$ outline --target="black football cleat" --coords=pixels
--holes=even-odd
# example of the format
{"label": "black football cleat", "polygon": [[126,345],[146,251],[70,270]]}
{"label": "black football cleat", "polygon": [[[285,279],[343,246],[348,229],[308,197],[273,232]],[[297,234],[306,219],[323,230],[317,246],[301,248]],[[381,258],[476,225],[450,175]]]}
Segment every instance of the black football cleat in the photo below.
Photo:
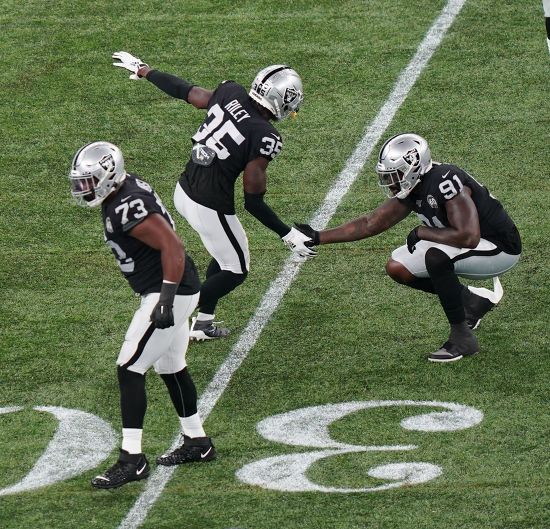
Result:
{"label": "black football cleat", "polygon": [[129,482],[141,480],[147,478],[150,472],[149,464],[144,454],[130,454],[124,450],[120,450],[120,455],[117,462],[102,474],[97,476],[91,480],[92,486],[99,489],[111,489],[119,487]]}
{"label": "black football cleat", "polygon": [[195,462],[205,462],[210,461],[216,458],[216,452],[213,443],[209,437],[190,438],[184,435],[182,445],[171,452],[157,458],[156,462],[160,465],[169,466]]}
{"label": "black football cleat", "polygon": [[212,320],[200,321],[193,317],[190,332],[190,340],[201,341],[221,338],[225,338],[230,334],[230,330],[226,328],[216,326],[216,322]]}
{"label": "black football cleat", "polygon": [[472,336],[458,342],[447,341],[441,348],[429,355],[428,360],[432,362],[438,362],[442,363],[449,362],[455,362],[467,356],[473,356],[479,352],[479,348],[476,337],[472,335]]}
{"label": "black football cleat", "polygon": [[494,291],[485,288],[469,287],[464,287],[463,294],[463,299],[466,321],[469,328],[473,330],[478,328],[482,318],[491,310],[495,307],[498,302],[502,299],[503,290],[498,276],[493,278],[494,287]]}

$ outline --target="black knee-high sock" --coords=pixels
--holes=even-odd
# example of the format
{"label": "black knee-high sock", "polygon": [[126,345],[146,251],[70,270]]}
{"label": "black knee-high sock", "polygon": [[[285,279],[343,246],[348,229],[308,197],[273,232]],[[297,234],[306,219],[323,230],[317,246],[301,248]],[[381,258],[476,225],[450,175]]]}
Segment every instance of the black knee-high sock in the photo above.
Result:
{"label": "black knee-high sock", "polygon": [[219,264],[215,259],[211,259],[206,272],[206,279],[220,272],[221,270]]}
{"label": "black knee-high sock", "polygon": [[465,316],[462,295],[463,288],[454,271],[454,266],[450,258],[442,251],[436,248],[430,248],[426,253],[425,261],[427,270],[430,276],[431,281],[450,324],[456,324],[465,321]]}
{"label": "black knee-high sock", "polygon": [[145,375],[130,371],[122,366],[118,366],[117,370],[120,393],[120,403],[123,428],[142,429],[147,406],[146,392],[145,387]]}
{"label": "black knee-high sock", "polygon": [[197,413],[197,394],[195,385],[186,367],[182,370],[176,373],[168,374],[162,374],[161,377],[164,381],[170,394],[171,399],[179,417],[188,417]]}
{"label": "black knee-high sock", "polygon": [[546,17],[545,20],[546,29],[547,33],[547,37],[550,41],[550,17]]}
{"label": "black knee-high sock", "polygon": [[207,278],[202,285],[200,293],[199,305],[199,311],[208,314],[214,314],[218,300],[233,290],[245,280],[247,273],[242,274],[238,274],[228,271],[220,269],[218,263],[214,260],[212,260],[207,270],[206,276]]}
{"label": "black knee-high sock", "polygon": [[433,284],[430,278],[415,278],[412,282],[402,283],[407,286],[427,293],[436,294]]}

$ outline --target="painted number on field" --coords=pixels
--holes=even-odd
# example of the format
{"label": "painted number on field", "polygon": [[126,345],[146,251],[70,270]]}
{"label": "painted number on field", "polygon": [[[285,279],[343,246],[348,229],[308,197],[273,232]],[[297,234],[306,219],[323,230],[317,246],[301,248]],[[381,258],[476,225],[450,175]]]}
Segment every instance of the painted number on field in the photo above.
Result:
{"label": "painted number on field", "polygon": [[453,403],[432,401],[392,400],[348,402],[303,408],[267,418],[257,424],[257,431],[268,440],[287,445],[313,448],[317,450],[270,457],[245,465],[235,474],[241,482],[269,489],[288,492],[303,492],[312,491],[334,493],[374,492],[423,483],[438,477],[443,471],[440,466],[427,462],[393,462],[368,469],[368,477],[386,481],[382,484],[361,488],[342,488],[318,485],[306,477],[307,470],[319,460],[351,453],[372,452],[406,452],[416,450],[417,445],[380,445],[370,446],[341,443],[331,438],[328,428],[334,422],[357,411],[385,407],[421,407],[440,408],[444,410],[406,417],[400,422],[400,426],[407,430],[425,432],[450,432],[473,427],[482,421],[483,413],[475,408]]}
{"label": "painted number on field", "polygon": [[[58,428],[43,453],[26,476],[17,483],[0,490],[0,496],[29,491],[71,478],[96,467],[100,463],[107,458],[115,446],[117,441],[116,435],[111,426],[107,423],[94,415],[78,410],[59,407],[37,406],[34,410],[52,414],[59,422]],[[22,406],[0,407],[0,415],[22,411]]]}

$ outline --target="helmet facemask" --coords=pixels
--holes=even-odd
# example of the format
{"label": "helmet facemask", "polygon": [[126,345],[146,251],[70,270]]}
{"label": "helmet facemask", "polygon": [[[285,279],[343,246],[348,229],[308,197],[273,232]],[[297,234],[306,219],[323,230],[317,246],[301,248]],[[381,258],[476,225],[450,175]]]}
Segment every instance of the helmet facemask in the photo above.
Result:
{"label": "helmet facemask", "polygon": [[400,134],[387,141],[381,149],[376,169],[379,177],[379,184],[388,198],[395,198],[402,199],[409,195],[412,190],[420,181],[420,177],[432,167],[431,154],[426,140],[415,134]]}
{"label": "helmet facemask", "polygon": [[249,94],[252,99],[271,112],[275,119],[280,120],[284,119],[289,115],[297,113],[303,101],[303,91],[302,82],[298,74],[291,67],[284,65],[272,65],[260,71],[254,80]]}
{"label": "helmet facemask", "polygon": [[124,167],[124,162],[121,151],[114,145],[107,142],[94,142],[80,149],[74,157],[69,177],[71,185],[71,194],[78,205],[85,207],[95,207],[102,203],[120,183],[124,181],[126,174]]}

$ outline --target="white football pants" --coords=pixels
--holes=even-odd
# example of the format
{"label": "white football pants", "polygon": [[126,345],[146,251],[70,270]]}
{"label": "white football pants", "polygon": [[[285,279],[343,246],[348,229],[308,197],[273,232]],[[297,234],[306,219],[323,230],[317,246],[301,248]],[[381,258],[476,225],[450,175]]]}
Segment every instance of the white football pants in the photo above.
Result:
{"label": "white football pants", "polygon": [[406,245],[399,247],[392,252],[391,258],[400,263],[418,278],[429,278],[425,263],[425,256],[428,248],[438,248],[450,257],[454,265],[455,273],[459,276],[469,279],[485,279],[498,276],[510,269],[519,261],[520,255],[511,255],[500,251],[496,245],[482,238],[475,249],[463,248],[457,248],[424,240],[418,241],[415,251],[411,254]]}
{"label": "white football pants", "polygon": [[199,204],[192,200],[177,183],[174,194],[174,204],[179,213],[183,216],[195,231],[199,234],[204,246],[209,253],[218,263],[221,269],[240,274],[245,273],[249,270],[250,260],[248,241],[245,231],[236,215],[227,215]]}
{"label": "white football pants", "polygon": [[189,326],[188,319],[198,304],[199,292],[190,296],[175,295],[173,310],[175,325],[165,329],[155,329],[150,320],[150,316],[159,298],[160,293],[152,293],[141,297],[141,305],[134,315],[127,332],[117,360],[117,365],[126,366],[127,370],[143,374],[152,366],[158,374],[169,374],[178,372],[187,366],[185,357],[189,341]]}

